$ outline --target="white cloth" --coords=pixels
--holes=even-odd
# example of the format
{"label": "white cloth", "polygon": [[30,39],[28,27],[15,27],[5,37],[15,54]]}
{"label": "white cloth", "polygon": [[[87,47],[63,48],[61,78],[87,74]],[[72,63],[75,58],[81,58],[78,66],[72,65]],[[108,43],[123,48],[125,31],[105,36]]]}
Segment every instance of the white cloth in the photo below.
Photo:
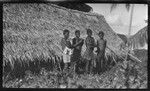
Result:
{"label": "white cloth", "polygon": [[67,47],[66,46],[63,52],[63,53],[68,55],[72,55],[73,52],[72,49],[71,49]]}
{"label": "white cloth", "polygon": [[65,63],[69,63],[71,58],[71,56],[73,52],[73,50],[67,47],[66,46],[63,52],[63,62]]}

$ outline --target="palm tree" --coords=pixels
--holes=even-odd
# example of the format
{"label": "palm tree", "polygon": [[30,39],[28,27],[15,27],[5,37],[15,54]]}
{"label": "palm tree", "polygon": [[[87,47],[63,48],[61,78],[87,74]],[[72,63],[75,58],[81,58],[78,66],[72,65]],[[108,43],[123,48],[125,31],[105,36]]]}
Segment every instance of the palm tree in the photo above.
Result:
{"label": "palm tree", "polygon": [[[128,12],[129,12],[131,6],[130,20],[129,27],[128,37],[130,37],[131,32],[132,20],[134,7],[134,4],[130,5],[131,4],[125,4],[125,6]],[[111,7],[110,12],[114,11],[112,10],[114,9],[119,5],[117,4],[112,4]]]}
{"label": "palm tree", "polygon": [[[128,44],[130,36],[131,31],[132,21],[133,14],[134,4],[132,4],[132,6],[130,16],[129,30],[128,34],[127,43]],[[129,73],[128,68],[129,70],[129,65],[127,61],[127,59],[129,55],[128,54],[130,50],[129,45],[126,45],[129,47],[127,49],[125,61],[124,61],[126,66],[127,66],[126,70],[128,71],[126,73],[128,74]],[[117,4],[112,4],[111,9],[111,11],[119,5]],[[129,75],[127,75],[126,85],[128,89],[129,86],[128,82],[129,78]],[[131,6],[130,4],[125,4],[127,10],[128,12]]]}
{"label": "palm tree", "polygon": [[[128,43],[129,41],[129,40],[131,32],[132,20],[134,7],[134,4],[130,5],[131,4],[125,4],[125,6],[128,12],[130,10],[130,6],[131,8],[130,18],[129,29],[127,41],[127,45],[128,44],[130,44]],[[112,10],[116,8],[118,5],[119,4],[112,4],[111,7],[110,12],[112,12]],[[130,50],[129,45],[128,45],[127,55],[126,53],[127,56],[128,54]],[[127,59],[128,55],[127,57],[126,55],[126,59]]]}
{"label": "palm tree", "polygon": [[[128,36],[127,35],[128,39],[127,44],[130,45],[130,48],[132,47],[131,44],[132,44],[134,43],[129,43],[129,40],[131,39],[128,37],[131,37],[130,35],[131,33],[132,19],[133,15],[134,5],[126,4],[125,5],[125,6],[128,12],[129,11],[131,7],[130,19],[130,23],[129,28]],[[112,4],[111,7],[110,12],[111,12],[119,5],[117,4]],[[134,41],[130,41],[131,42],[137,41],[138,40],[135,38],[131,40],[133,40]],[[145,24],[146,23],[149,21],[145,20]],[[146,36],[145,34],[143,37]],[[144,41],[146,41],[145,39]],[[139,44],[138,42],[137,45],[138,44]],[[141,41],[138,41],[139,42]]]}
{"label": "palm tree", "polygon": [[[129,68],[129,62],[128,64],[127,59],[129,55],[128,55],[131,50],[131,46],[129,47],[130,36],[131,32],[132,20],[133,16],[134,4],[130,5],[131,4],[125,4],[125,6],[128,12],[129,11],[131,7],[130,19],[129,28],[127,39],[127,52],[126,57],[124,62],[127,64],[124,64],[128,67],[126,69],[128,70]],[[111,7],[110,11],[111,13],[113,9],[114,9],[119,5],[117,4],[112,4]],[[129,75],[128,75],[127,75],[126,86],[129,87],[128,81],[129,77]],[[128,72],[127,70],[127,74],[128,74]],[[146,21],[145,20],[145,22],[146,22]],[[135,40],[136,40],[136,39],[135,38]]]}
{"label": "palm tree", "polygon": [[[111,12],[119,5],[117,4],[112,4],[111,7],[110,12]],[[125,4],[125,6],[128,12],[130,9],[131,5],[129,4]]]}

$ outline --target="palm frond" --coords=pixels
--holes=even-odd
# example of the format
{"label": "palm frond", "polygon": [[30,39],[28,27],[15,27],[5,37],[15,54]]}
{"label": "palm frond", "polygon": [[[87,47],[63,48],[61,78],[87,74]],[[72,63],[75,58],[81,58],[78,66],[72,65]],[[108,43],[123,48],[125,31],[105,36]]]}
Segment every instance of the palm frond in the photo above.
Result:
{"label": "palm frond", "polygon": [[126,6],[127,11],[129,11],[130,10],[130,6],[132,5],[129,4],[124,5]]}
{"label": "palm frond", "polygon": [[119,4],[112,4],[110,10],[111,13],[118,5]]}
{"label": "palm frond", "polygon": [[148,40],[147,31],[147,27],[144,27],[144,28],[138,31],[135,35],[131,36],[131,38],[129,38],[129,43],[130,47],[132,47],[134,49],[138,49],[142,47],[149,42],[146,40]]}
{"label": "palm frond", "polygon": [[[110,10],[111,13],[118,5],[119,4],[112,4]],[[132,5],[129,4],[125,4],[125,6],[128,12],[130,10],[130,6]]]}

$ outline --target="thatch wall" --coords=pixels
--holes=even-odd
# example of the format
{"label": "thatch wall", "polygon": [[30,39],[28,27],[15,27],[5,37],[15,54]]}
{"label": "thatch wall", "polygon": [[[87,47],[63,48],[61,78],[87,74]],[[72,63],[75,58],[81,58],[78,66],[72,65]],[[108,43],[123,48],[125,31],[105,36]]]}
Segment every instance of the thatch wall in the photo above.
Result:
{"label": "thatch wall", "polygon": [[127,39],[126,35],[120,34],[116,34],[124,41],[122,42],[127,43]]}
{"label": "thatch wall", "polygon": [[146,46],[148,43],[148,34],[147,33],[148,27],[146,26],[140,30],[134,35],[129,38],[129,44],[132,49],[140,49],[146,47]]}
{"label": "thatch wall", "polygon": [[[13,65],[14,64],[14,60],[19,59],[21,63],[22,62],[34,61],[34,58],[37,58],[45,60],[50,59],[54,59],[54,55],[61,56],[61,48],[59,43],[63,35],[62,36],[62,31],[65,29],[69,29],[71,33],[70,32],[70,37],[73,38],[74,36],[74,31],[78,28],[81,32],[81,37],[85,39],[86,35],[86,29],[89,28],[93,31],[94,36],[96,40],[98,31],[104,31],[105,35],[105,39],[107,40],[108,47],[112,49],[115,53],[119,55],[119,46],[122,41],[117,35],[111,28],[105,20],[104,16],[98,14],[92,13],[86,13],[79,11],[67,9],[65,8],[50,4],[4,4],[3,7],[3,45],[4,43],[3,51],[3,55],[4,63],[9,62]],[[83,53],[85,49],[85,45],[83,48]]]}

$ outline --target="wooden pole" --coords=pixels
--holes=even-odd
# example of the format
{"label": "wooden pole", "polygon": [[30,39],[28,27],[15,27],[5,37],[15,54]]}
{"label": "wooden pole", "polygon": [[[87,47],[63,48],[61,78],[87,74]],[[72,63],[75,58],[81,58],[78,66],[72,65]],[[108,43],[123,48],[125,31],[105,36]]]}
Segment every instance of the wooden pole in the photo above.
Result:
{"label": "wooden pole", "polygon": [[128,35],[127,41],[128,49],[126,55],[126,62],[128,57],[128,53],[131,49],[131,46],[129,46],[129,40],[131,32],[132,22],[133,18],[132,20],[133,16],[133,14],[134,4],[133,4],[131,9],[130,18],[129,30]]}
{"label": "wooden pole", "polygon": [[127,63],[126,74],[127,78],[126,81],[126,85],[128,89],[129,87],[129,82],[128,84],[130,70],[129,66],[129,62],[127,62],[129,54],[128,56],[128,53],[130,53],[131,47],[129,44],[129,40],[131,32],[132,23],[132,19],[133,15],[134,4],[132,4],[130,16],[130,20],[129,29],[127,41],[127,46],[128,44],[127,48],[127,51],[125,61]]}

